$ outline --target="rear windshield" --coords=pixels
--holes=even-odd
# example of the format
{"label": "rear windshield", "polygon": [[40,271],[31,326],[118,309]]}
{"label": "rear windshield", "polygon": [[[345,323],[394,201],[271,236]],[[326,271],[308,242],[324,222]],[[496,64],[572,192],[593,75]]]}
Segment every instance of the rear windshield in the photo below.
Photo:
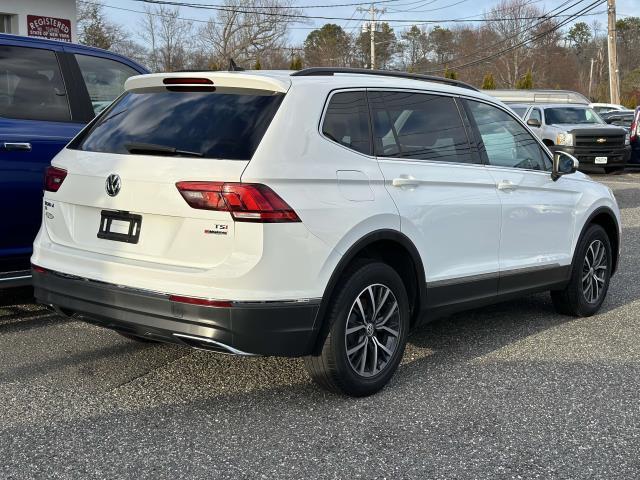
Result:
{"label": "rear windshield", "polygon": [[72,143],[69,148],[95,152],[123,154],[141,154],[183,156],[198,156],[215,159],[250,160],[276,112],[284,95],[267,92],[263,95],[251,94],[226,93],[190,91],[169,91],[164,88],[135,90],[127,92],[100,116],[92,127]]}
{"label": "rear windshield", "polygon": [[546,123],[550,125],[557,124],[602,124],[604,123],[592,108],[568,107],[545,108],[545,117]]}

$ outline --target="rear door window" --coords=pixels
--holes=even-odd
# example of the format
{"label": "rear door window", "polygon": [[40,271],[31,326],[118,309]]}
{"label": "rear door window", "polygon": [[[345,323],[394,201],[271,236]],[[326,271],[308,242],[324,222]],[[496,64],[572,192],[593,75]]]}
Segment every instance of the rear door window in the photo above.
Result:
{"label": "rear door window", "polygon": [[473,163],[474,161],[463,122],[454,99],[450,97],[408,92],[381,91],[368,93],[372,108],[374,131],[374,142],[377,155],[387,157],[398,157],[421,160],[464,163]]}
{"label": "rear door window", "polygon": [[108,108],[88,131],[74,142],[70,147],[88,151],[122,154],[142,154],[184,156],[197,156],[220,159],[250,160],[261,140],[285,95],[267,92],[263,95],[255,94],[229,93],[195,91],[169,91],[165,88],[159,87],[128,92]]}
{"label": "rear door window", "polygon": [[95,114],[99,113],[124,91],[124,82],[131,76],[139,74],[136,70],[120,62],[104,58],[80,54],[76,54],[75,56],[90,97],[91,103]]}
{"label": "rear door window", "polygon": [[10,46],[0,46],[0,116],[8,118],[49,121],[70,121],[70,111],[64,83],[55,52],[50,50]]}
{"label": "rear door window", "polygon": [[331,140],[355,151],[366,154],[371,154],[370,128],[368,107],[365,90],[335,93],[331,98],[325,116],[322,129],[322,133]]}

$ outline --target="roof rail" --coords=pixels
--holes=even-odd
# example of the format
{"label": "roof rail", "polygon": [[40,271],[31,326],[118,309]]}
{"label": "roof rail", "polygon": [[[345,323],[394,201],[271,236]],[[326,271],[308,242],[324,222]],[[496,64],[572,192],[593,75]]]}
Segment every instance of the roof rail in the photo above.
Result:
{"label": "roof rail", "polygon": [[331,76],[335,74],[357,74],[383,76],[393,77],[424,81],[435,82],[477,91],[480,91],[471,85],[461,81],[442,77],[404,72],[385,70],[375,70],[358,68],[338,67],[311,67],[292,73],[291,76]]}

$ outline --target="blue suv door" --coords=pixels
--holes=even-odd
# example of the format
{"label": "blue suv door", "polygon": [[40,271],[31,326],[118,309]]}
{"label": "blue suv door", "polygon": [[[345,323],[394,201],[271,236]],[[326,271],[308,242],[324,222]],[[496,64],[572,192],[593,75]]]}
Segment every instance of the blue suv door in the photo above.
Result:
{"label": "blue suv door", "polygon": [[52,158],[82,127],[84,123],[72,121],[68,96],[55,49],[30,48],[17,46],[0,45],[0,272],[14,271],[28,269],[32,243],[40,225],[43,173]]}
{"label": "blue suv door", "polygon": [[0,288],[30,282],[29,263],[33,241],[41,224],[43,175],[53,157],[103,108],[122,92],[124,82],[129,76],[147,72],[142,67],[121,57],[99,50],[75,45],[0,35]]}

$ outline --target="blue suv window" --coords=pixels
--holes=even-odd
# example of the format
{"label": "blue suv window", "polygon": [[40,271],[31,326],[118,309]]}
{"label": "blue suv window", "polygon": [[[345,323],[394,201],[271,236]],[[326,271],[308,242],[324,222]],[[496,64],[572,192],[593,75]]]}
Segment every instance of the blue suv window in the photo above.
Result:
{"label": "blue suv window", "polygon": [[65,88],[55,53],[49,50],[9,46],[0,46],[0,116],[5,118],[51,121],[70,121],[70,112]]}

